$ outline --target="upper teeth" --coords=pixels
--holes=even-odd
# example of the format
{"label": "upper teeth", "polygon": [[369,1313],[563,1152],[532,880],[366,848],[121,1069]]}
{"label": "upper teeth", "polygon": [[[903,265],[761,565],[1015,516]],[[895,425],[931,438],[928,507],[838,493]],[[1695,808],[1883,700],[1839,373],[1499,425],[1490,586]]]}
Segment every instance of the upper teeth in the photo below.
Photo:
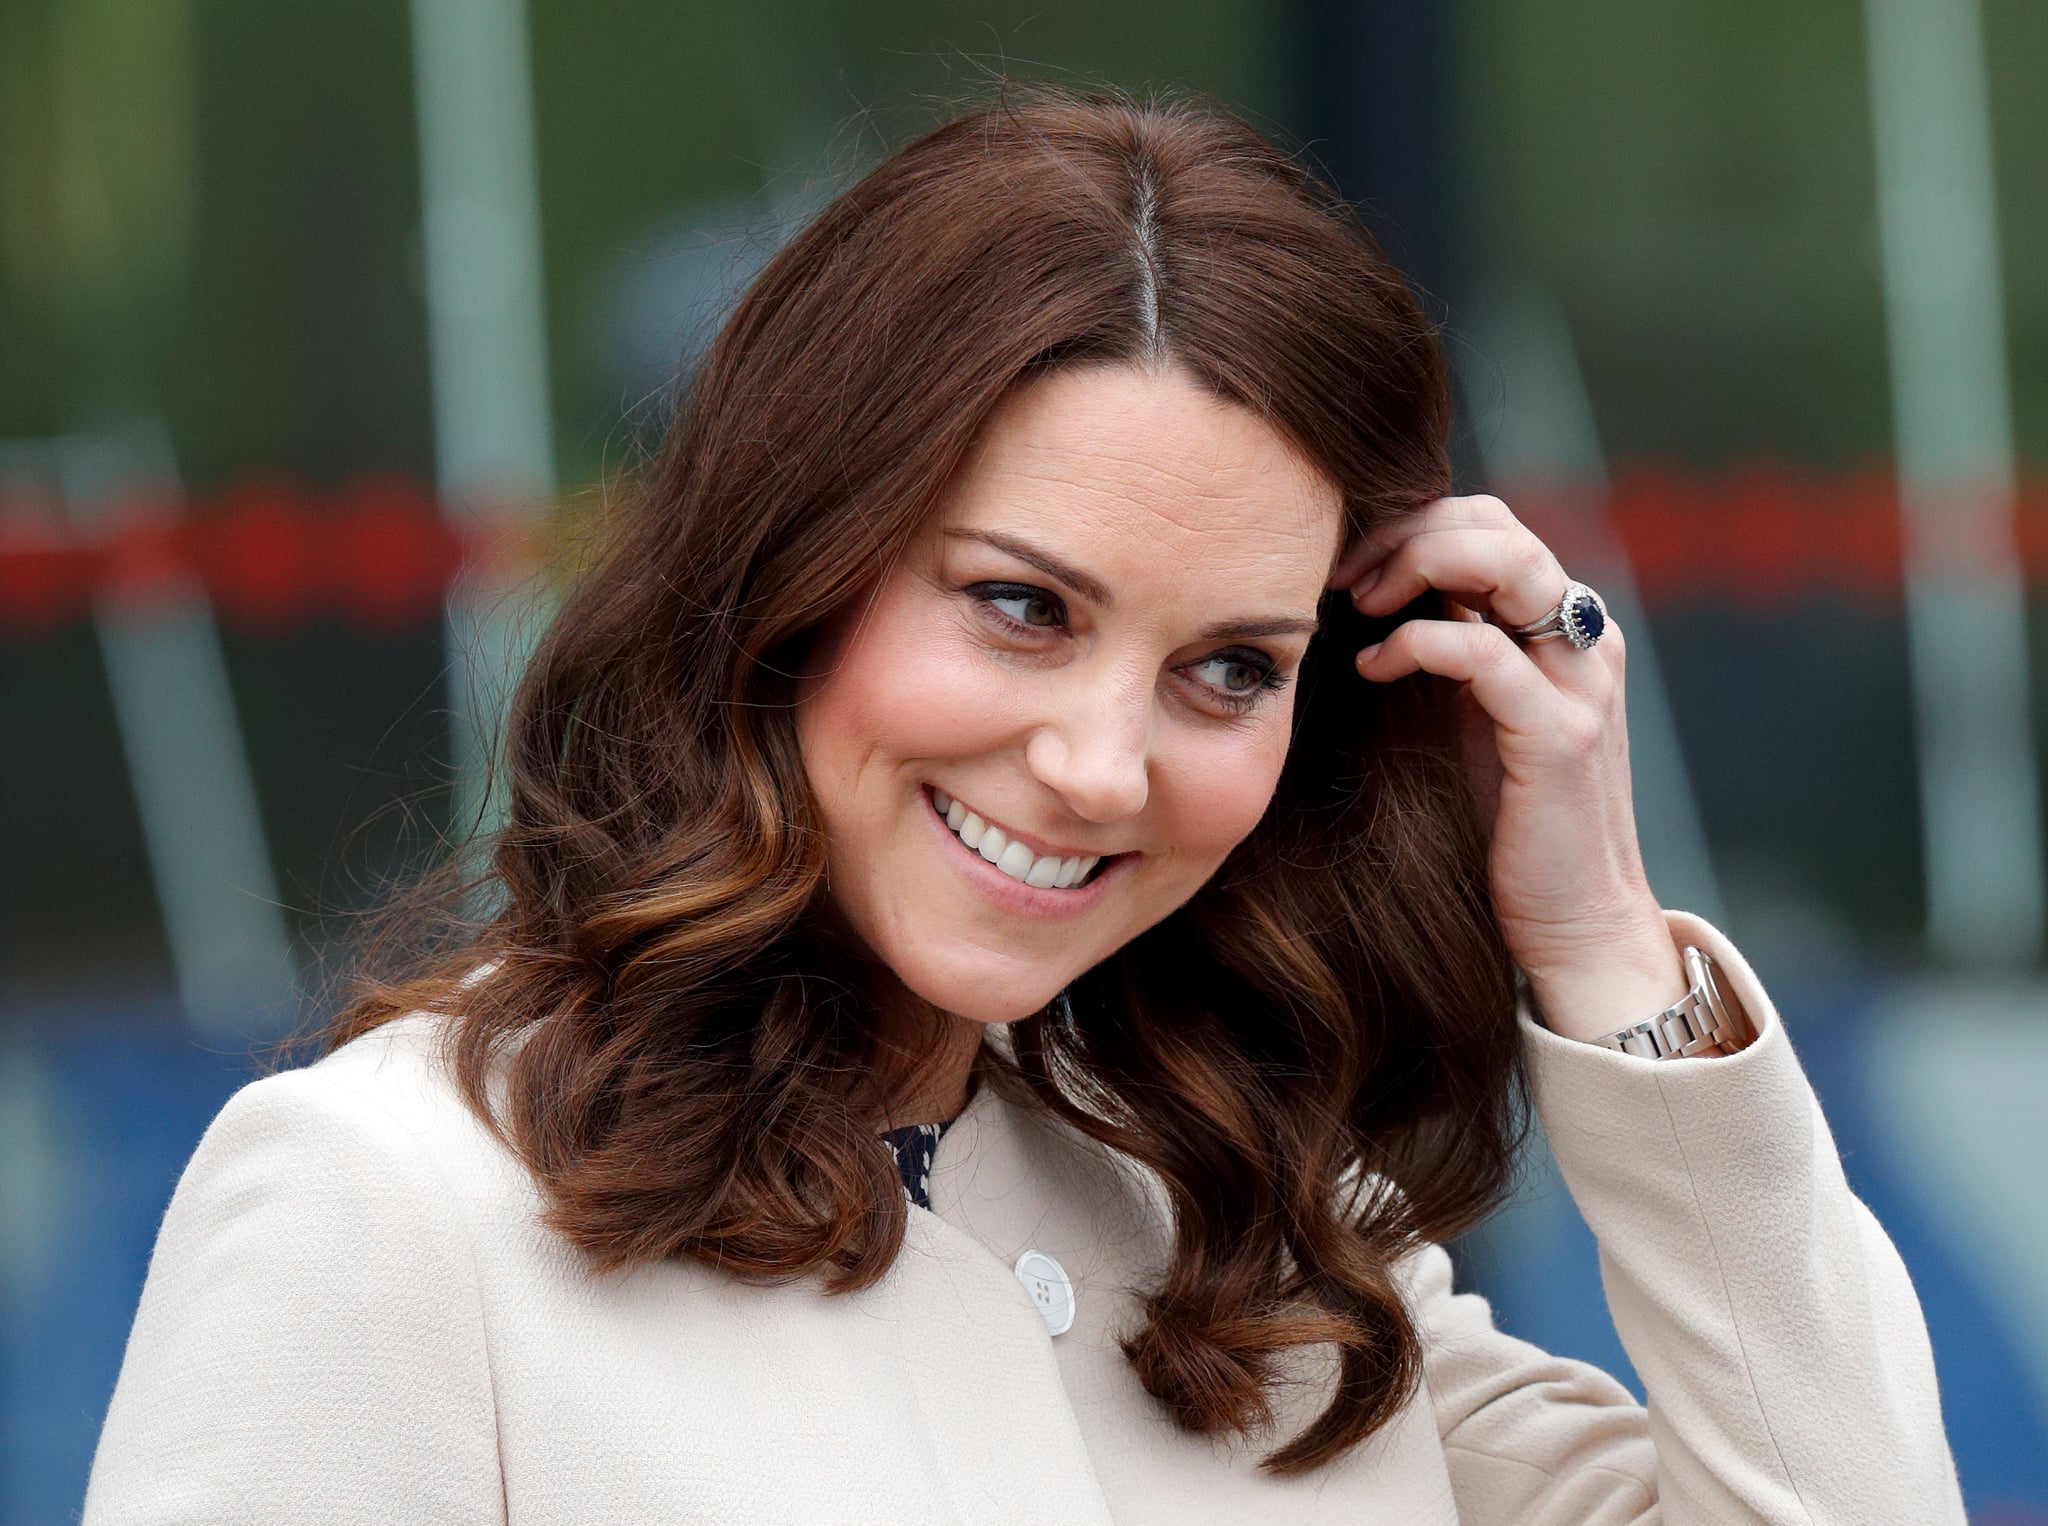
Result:
{"label": "upper teeth", "polygon": [[935,806],[958,837],[1006,875],[1037,888],[1070,888],[1085,878],[1099,864],[1101,855],[1036,856],[1027,845],[1010,839],[1000,828],[989,824],[962,803],[935,787],[932,792]]}

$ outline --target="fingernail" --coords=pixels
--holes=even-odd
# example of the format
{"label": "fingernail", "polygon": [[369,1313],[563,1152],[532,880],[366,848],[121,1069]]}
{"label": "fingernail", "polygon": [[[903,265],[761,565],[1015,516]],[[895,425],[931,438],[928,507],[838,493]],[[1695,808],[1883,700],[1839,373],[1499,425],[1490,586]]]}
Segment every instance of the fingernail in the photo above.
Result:
{"label": "fingernail", "polygon": [[1362,667],[1369,663],[1381,648],[1384,643],[1375,643],[1360,651],[1357,658],[1357,664]]}
{"label": "fingernail", "polygon": [[1384,568],[1383,564],[1371,569],[1353,584],[1352,592],[1355,598],[1362,598],[1374,587],[1381,577]]}

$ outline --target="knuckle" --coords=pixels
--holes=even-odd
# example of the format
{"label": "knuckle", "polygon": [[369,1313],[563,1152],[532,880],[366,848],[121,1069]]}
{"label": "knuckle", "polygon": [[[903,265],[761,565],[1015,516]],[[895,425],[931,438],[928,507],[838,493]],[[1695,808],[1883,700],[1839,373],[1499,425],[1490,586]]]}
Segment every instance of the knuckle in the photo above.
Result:
{"label": "knuckle", "polygon": [[1532,534],[1525,532],[1514,537],[1509,554],[1510,568],[1520,580],[1534,583],[1548,580],[1556,561],[1547,546]]}
{"label": "knuckle", "polygon": [[1416,543],[1411,541],[1390,557],[1381,575],[1380,582],[1383,587],[1398,582],[1409,589],[1416,583],[1435,588],[1437,572],[1430,559]]}
{"label": "knuckle", "polygon": [[1556,725],[1556,735],[1574,754],[1588,750],[1600,739],[1603,728],[1599,717],[1593,710],[1575,705],[1565,709]]}
{"label": "knuckle", "polygon": [[1515,640],[1498,626],[1486,623],[1468,626],[1475,664],[1481,667],[1498,669],[1514,661],[1520,654]]}

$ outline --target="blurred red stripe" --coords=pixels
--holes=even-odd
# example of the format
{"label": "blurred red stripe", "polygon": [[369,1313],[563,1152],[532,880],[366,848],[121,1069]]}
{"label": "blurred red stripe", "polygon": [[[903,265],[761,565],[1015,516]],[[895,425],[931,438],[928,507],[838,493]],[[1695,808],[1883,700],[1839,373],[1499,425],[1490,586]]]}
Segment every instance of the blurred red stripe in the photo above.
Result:
{"label": "blurred red stripe", "polygon": [[1887,470],[1865,467],[1830,476],[1800,473],[1771,463],[1752,463],[1719,477],[1639,467],[1616,476],[1609,499],[1611,523],[1633,567],[1644,598],[1656,604],[1708,600],[1769,607],[1827,595],[1880,605],[1897,601],[1902,585],[1902,545],[1895,486]]}
{"label": "blurred red stripe", "polygon": [[97,559],[93,550],[80,543],[55,521],[47,505],[0,501],[0,633],[29,631],[67,622],[84,614],[88,608]]}
{"label": "blurred red stripe", "polygon": [[330,615],[382,632],[418,626],[436,616],[452,582],[466,570],[513,578],[532,568],[532,533],[523,520],[470,520],[460,529],[443,516],[430,493],[411,479],[386,474],[317,494],[282,478],[260,477],[240,481],[213,500],[184,505],[137,500],[111,505],[97,534],[71,527],[44,505],[0,503],[0,633],[28,634],[86,616],[95,602],[131,614],[203,591],[228,625],[258,633],[275,633]]}
{"label": "blurred red stripe", "polygon": [[[140,499],[114,506],[99,533],[79,531],[44,504],[0,502],[0,633],[29,634],[84,617],[96,601],[132,613],[202,589],[228,624],[257,633],[283,632],[314,618],[337,617],[379,632],[414,627],[435,617],[452,583],[460,577],[517,578],[538,564],[532,532],[518,515],[468,512],[457,526],[419,482],[389,474],[318,492],[276,476],[245,479],[211,500],[181,505]],[[1506,495],[1517,512],[1551,542],[1568,566],[1583,559],[1603,533],[1619,540],[1646,600],[1654,605],[1706,600],[1759,607],[1833,596],[1885,607],[1901,595],[1902,547],[1895,483],[1881,464],[1824,475],[1757,461],[1713,476],[1646,462],[1618,471],[1608,489],[1605,509],[1556,484],[1526,483]],[[2048,478],[2030,475],[2020,486],[2014,538],[2030,586],[2048,583]]]}
{"label": "blurred red stripe", "polygon": [[341,609],[365,626],[386,630],[408,627],[439,606],[445,590],[462,567],[463,549],[460,538],[423,489],[404,479],[393,477],[359,482],[334,520],[333,552],[337,580],[333,592]]}
{"label": "blurred red stripe", "polygon": [[255,477],[232,487],[212,512],[192,520],[186,539],[196,567],[225,620],[258,633],[286,630],[316,611],[328,565],[322,518],[290,482],[279,479]]}

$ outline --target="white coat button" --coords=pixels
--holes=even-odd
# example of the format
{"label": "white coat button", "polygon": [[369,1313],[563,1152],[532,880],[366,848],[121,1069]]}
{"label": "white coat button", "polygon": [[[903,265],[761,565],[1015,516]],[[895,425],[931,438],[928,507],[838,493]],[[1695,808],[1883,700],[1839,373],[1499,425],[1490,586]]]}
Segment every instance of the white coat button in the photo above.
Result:
{"label": "white coat button", "polygon": [[1048,1254],[1035,1249],[1028,1249],[1019,1258],[1013,1270],[1044,1319],[1051,1335],[1058,1336],[1070,1329],[1075,1319],[1076,1297],[1072,1282],[1058,1261]]}

